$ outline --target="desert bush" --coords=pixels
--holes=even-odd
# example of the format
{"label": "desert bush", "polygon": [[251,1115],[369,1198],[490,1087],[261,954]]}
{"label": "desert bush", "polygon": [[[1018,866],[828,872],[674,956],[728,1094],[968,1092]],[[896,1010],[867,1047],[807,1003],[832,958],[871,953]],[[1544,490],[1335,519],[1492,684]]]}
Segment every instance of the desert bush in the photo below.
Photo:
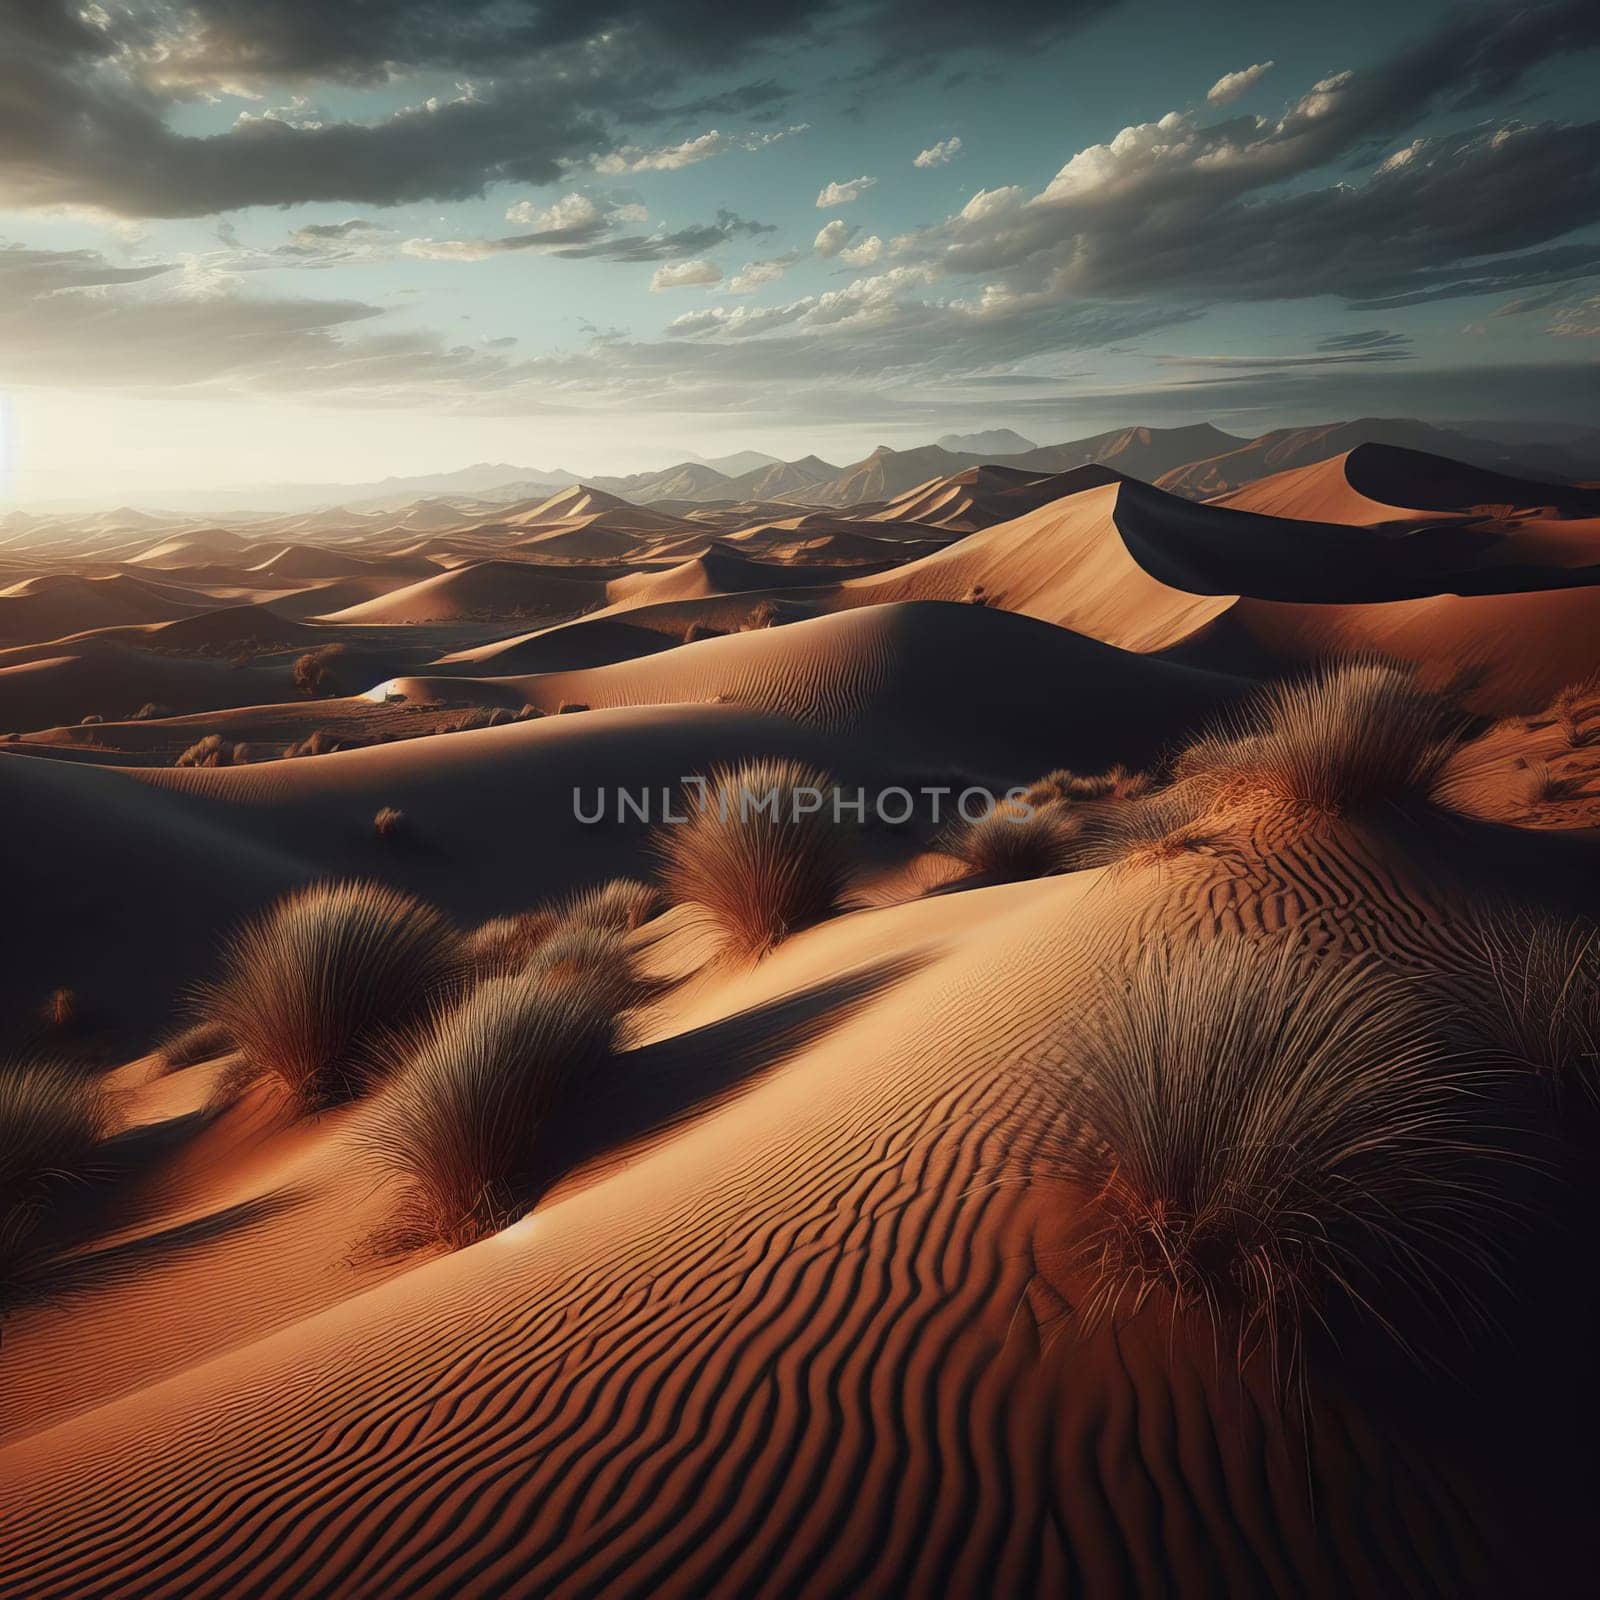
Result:
{"label": "desert bush", "polygon": [[254,753],[250,744],[245,741],[239,741],[233,745],[231,753],[231,764],[236,765],[242,765],[252,761]]}
{"label": "desert bush", "polygon": [[1148,945],[1128,972],[1107,973],[1099,1001],[1049,1062],[1043,1079],[1063,1118],[1042,1166],[1092,1196],[1081,1261],[1091,1287],[1080,1309],[1088,1322],[1140,1307],[1154,1291],[1236,1327],[1241,1361],[1255,1348],[1296,1363],[1304,1335],[1336,1297],[1399,1337],[1399,1318],[1410,1310],[1484,1309],[1481,1295],[1509,1231],[1501,1174],[1513,1160],[1484,1129],[1487,1071],[1449,1050],[1441,1018],[1414,986],[1369,957],[1318,965],[1288,940],[1270,946],[1235,937],[1208,944]]}
{"label": "desert bush", "polygon": [[108,1121],[106,1101],[98,1083],[63,1063],[0,1061],[0,1312],[16,1297],[35,1250],[40,1220],[55,1193],[88,1175]]}
{"label": "desert bush", "polygon": [[80,719],[80,726],[87,726],[103,724],[105,719],[101,714],[90,714]]}
{"label": "desert bush", "polygon": [[402,837],[408,830],[406,814],[397,808],[385,806],[376,813],[373,820],[375,836],[380,840],[392,841]]}
{"label": "desert bush", "polygon": [[517,973],[488,979],[441,1019],[404,1059],[377,1105],[363,1138],[380,1163],[401,1179],[401,1204],[382,1241],[394,1248],[467,1245],[507,1225],[520,1214],[539,1128],[570,1087],[599,1069],[621,1042],[622,1026],[613,1005],[613,987],[603,974],[530,966]]}
{"label": "desert bush", "polygon": [[659,886],[633,879],[618,878],[577,892],[562,903],[559,911],[563,921],[632,931],[657,915],[663,907],[664,896]]}
{"label": "desert bush", "polygon": [[159,720],[167,718],[177,714],[170,706],[154,702],[146,702],[137,710],[131,714],[128,720]]}
{"label": "desert bush", "polygon": [[972,584],[962,597],[963,603],[982,607],[990,605],[992,601],[987,591],[986,586],[980,583]]}
{"label": "desert bush", "polygon": [[398,1035],[456,995],[466,977],[467,963],[460,936],[436,910],[392,888],[355,881],[314,885],[288,895],[233,936],[225,951],[222,978],[207,991],[210,1014],[242,1050],[253,1074],[275,1078],[301,1110],[314,1111],[362,1092],[382,1071]]}
{"label": "desert bush", "polygon": [[188,747],[178,758],[175,764],[179,767],[214,767],[231,765],[233,755],[233,746],[225,744],[220,735],[210,734]]}
{"label": "desert bush", "polygon": [[515,720],[522,721],[535,720],[541,718],[545,715],[543,709],[531,704],[524,704],[515,714]]}
{"label": "desert bush", "polygon": [[222,1024],[208,1020],[195,1023],[169,1036],[157,1048],[156,1053],[163,1071],[175,1071],[215,1059],[234,1050],[232,1036]]}
{"label": "desert bush", "polygon": [[1147,865],[1202,851],[1221,837],[1218,829],[1207,824],[1202,795],[1183,785],[1123,804],[1098,803],[1085,810],[1076,864],[1086,867],[1104,867],[1126,862]]}
{"label": "desert bush", "polygon": [[683,639],[684,643],[692,643],[708,638],[724,636],[724,631],[701,621],[694,621],[689,623],[684,632]]}
{"label": "desert bush", "polygon": [[1176,759],[1174,777],[1215,798],[1263,796],[1326,815],[1343,815],[1429,796],[1458,739],[1462,723],[1441,696],[1421,690],[1409,670],[1372,659],[1356,658],[1325,665],[1308,678],[1271,687],[1242,718],[1193,744]]}
{"label": "desert bush", "polygon": [[78,1017],[79,1007],[75,991],[67,987],[58,987],[49,994],[40,1009],[40,1018],[46,1027],[54,1031],[65,1031],[71,1027]]}
{"label": "desert bush", "polygon": [[494,918],[482,924],[467,936],[466,947],[474,971],[482,974],[501,975],[521,970],[535,949],[557,928],[560,919],[554,911],[542,907],[527,912]]}
{"label": "desert bush", "polygon": [[1552,701],[1551,709],[1562,737],[1569,748],[1582,748],[1600,741],[1600,712],[1593,704],[1600,696],[1600,674],[1563,688]]}
{"label": "desert bush", "polygon": [[941,835],[936,848],[965,864],[971,872],[1006,882],[1041,877],[1067,870],[1074,865],[1081,826],[1078,818],[1058,804],[1033,805],[1002,800],[977,820],[956,822]]}
{"label": "desert bush", "polygon": [[572,701],[562,701],[557,708],[558,715],[586,712],[590,709],[589,704]]}
{"label": "desert bush", "polygon": [[337,692],[336,667],[346,648],[340,643],[329,643],[301,655],[294,663],[293,676],[294,686],[309,697]]}
{"label": "desert bush", "polygon": [[319,755],[366,747],[367,740],[341,735],[328,728],[318,728],[302,740],[286,745],[283,753],[286,758],[295,758]]}
{"label": "desert bush", "polygon": [[766,599],[759,602],[750,610],[741,626],[741,631],[757,631],[781,624],[786,618],[780,605],[775,600]]}
{"label": "desert bush", "polygon": [[[687,822],[659,829],[655,838],[664,886],[672,902],[694,906],[716,929],[727,954],[757,958],[801,926],[826,916],[837,906],[847,886],[849,871],[845,829],[834,818],[829,801],[834,785],[828,774],[793,760],[769,759],[714,769],[701,792],[689,797]],[[821,808],[801,814],[797,792],[815,790],[822,798]]]}
{"label": "desert bush", "polygon": [[1030,804],[1041,805],[1053,802],[1093,801],[1106,799],[1125,800],[1139,798],[1150,791],[1153,783],[1149,775],[1118,764],[1099,774],[1080,774],[1068,769],[1056,769],[1037,780],[1025,791],[1024,797]]}
{"label": "desert bush", "polygon": [[1546,1079],[1559,1094],[1574,1088],[1600,1100],[1600,928],[1592,921],[1523,907],[1501,906],[1477,910],[1469,923],[1470,954],[1459,999],[1461,1014],[1469,1028]]}

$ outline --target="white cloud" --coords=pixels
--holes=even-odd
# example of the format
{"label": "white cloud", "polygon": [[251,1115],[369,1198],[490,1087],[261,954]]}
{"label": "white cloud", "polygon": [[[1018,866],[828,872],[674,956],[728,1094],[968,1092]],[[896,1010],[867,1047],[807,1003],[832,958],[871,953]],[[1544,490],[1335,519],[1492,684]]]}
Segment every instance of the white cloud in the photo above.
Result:
{"label": "white cloud", "polygon": [[817,254],[827,258],[837,256],[859,231],[858,227],[836,218],[824,225],[815,236],[813,247]]}
{"label": "white cloud", "polygon": [[425,260],[450,261],[480,261],[506,252],[506,246],[501,241],[485,238],[457,240],[437,240],[430,237],[418,237],[404,240],[400,247],[403,254]]}
{"label": "white cloud", "polygon": [[844,249],[840,253],[840,259],[850,266],[859,267],[871,266],[878,262],[883,253],[883,240],[878,235],[871,235],[856,246]]}
{"label": "white cloud", "polygon": [[1007,186],[996,189],[977,191],[960,211],[960,218],[968,222],[988,220],[1016,207],[1022,202],[1025,192],[1021,186]]}
{"label": "white cloud", "polygon": [[1207,102],[1213,105],[1227,104],[1240,97],[1274,67],[1275,62],[1270,60],[1240,70],[1227,73],[1220,77],[1207,93]]}
{"label": "white cloud", "polygon": [[913,166],[920,169],[929,169],[947,165],[961,153],[963,147],[962,140],[957,136],[952,136],[923,150],[914,158]]}
{"label": "white cloud", "polygon": [[810,124],[795,124],[785,129],[759,133],[727,134],[715,129],[675,145],[651,149],[629,145],[597,159],[594,164],[595,170],[606,175],[679,170],[730,151],[754,151],[806,131]]}
{"label": "white cloud", "polygon": [[831,182],[822,189],[816,200],[816,207],[824,209],[855,202],[869,189],[877,184],[876,178],[864,175],[844,182]]}
{"label": "white cloud", "polygon": [[666,263],[656,268],[649,285],[653,293],[672,288],[710,285],[720,282],[722,278],[721,268],[714,263],[703,259],[692,259],[687,261]]}
{"label": "white cloud", "polygon": [[541,209],[526,199],[510,205],[505,214],[508,221],[524,225],[535,231],[564,231],[589,228],[600,221],[604,214],[600,205],[587,195],[574,192],[563,196],[548,208]]}
{"label": "white cloud", "polygon": [[781,279],[792,263],[793,257],[782,257],[746,263],[742,269],[727,282],[727,292],[738,295],[755,293],[763,287]]}

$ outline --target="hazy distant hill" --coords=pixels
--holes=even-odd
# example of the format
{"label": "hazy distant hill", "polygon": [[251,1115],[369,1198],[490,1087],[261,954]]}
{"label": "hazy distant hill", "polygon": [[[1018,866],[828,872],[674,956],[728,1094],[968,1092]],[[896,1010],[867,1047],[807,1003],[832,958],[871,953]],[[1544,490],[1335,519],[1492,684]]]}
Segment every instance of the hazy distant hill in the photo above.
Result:
{"label": "hazy distant hill", "polygon": [[1038,448],[1036,444],[1007,427],[967,434],[946,434],[936,441],[937,447],[956,453],[974,454],[987,457],[1008,456],[1029,452]]}
{"label": "hazy distant hill", "polygon": [[1366,418],[1311,427],[1274,430],[1230,449],[1174,467],[1156,480],[1160,488],[1197,500],[1225,493],[1266,476],[1315,463],[1372,442],[1435,455],[1504,473],[1547,479],[1584,478],[1600,472],[1600,448],[1582,453],[1582,442],[1553,445],[1541,442],[1506,443],[1405,418]]}

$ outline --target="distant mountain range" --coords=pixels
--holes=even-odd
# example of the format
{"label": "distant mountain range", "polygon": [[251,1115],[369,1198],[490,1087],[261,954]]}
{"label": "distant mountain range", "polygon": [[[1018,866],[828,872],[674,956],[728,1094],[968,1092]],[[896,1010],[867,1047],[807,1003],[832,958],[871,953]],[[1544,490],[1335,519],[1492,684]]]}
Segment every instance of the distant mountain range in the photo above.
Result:
{"label": "distant mountain range", "polygon": [[[367,484],[300,484],[166,494],[141,507],[168,513],[233,516],[306,512],[338,508],[365,515],[410,507],[423,500],[501,504],[539,501],[579,482],[634,503],[681,507],[723,502],[834,507],[894,499],[928,482],[981,465],[997,465],[1043,476],[1097,463],[1192,499],[1210,498],[1277,472],[1323,460],[1370,442],[1445,456],[1487,470],[1553,481],[1600,480],[1600,429],[1578,425],[1466,424],[1450,429],[1409,418],[1367,418],[1271,432],[1253,439],[1232,435],[1208,423],[1168,428],[1131,427],[1041,447],[1008,429],[944,437],[936,444],[897,450],[882,444],[861,460],[839,467],[812,454],[790,462],[750,450],[708,460],[696,457],[655,472],[583,478],[569,471],[482,463],[446,473],[390,478]],[[0,517],[0,527],[19,527],[32,514],[17,511]]]}

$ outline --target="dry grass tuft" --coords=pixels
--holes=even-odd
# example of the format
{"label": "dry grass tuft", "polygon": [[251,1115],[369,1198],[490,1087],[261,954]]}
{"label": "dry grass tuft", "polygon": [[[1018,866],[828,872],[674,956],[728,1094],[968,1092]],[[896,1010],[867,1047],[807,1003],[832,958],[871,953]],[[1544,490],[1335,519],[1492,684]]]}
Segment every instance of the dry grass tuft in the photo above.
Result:
{"label": "dry grass tuft", "polygon": [[362,881],[315,885],[291,894],[235,934],[225,952],[223,977],[207,993],[210,1014],[244,1053],[252,1075],[276,1078],[301,1111],[315,1111],[363,1092],[381,1072],[398,1036],[458,993],[468,971],[461,938],[438,911],[396,890]]}
{"label": "dry grass tuft", "polygon": [[[702,792],[688,799],[688,822],[660,828],[654,838],[667,895],[675,903],[695,906],[717,930],[726,953],[737,958],[758,958],[802,926],[826,917],[838,906],[849,881],[848,833],[832,812],[833,780],[824,772],[794,760],[766,759],[713,770]],[[821,798],[818,809],[807,810],[813,793]]]}
{"label": "dry grass tuft", "polygon": [[40,1019],[48,1029],[59,1032],[68,1031],[78,1019],[79,1007],[76,992],[69,987],[60,987],[50,992],[40,1009]]}
{"label": "dry grass tuft", "polygon": [[521,969],[535,951],[559,926],[560,918],[554,911],[542,907],[527,912],[494,918],[482,924],[467,936],[466,947],[473,970],[482,975],[505,975]]}
{"label": "dry grass tuft", "polygon": [[227,1029],[219,1023],[207,1020],[196,1023],[170,1036],[159,1045],[156,1052],[164,1072],[175,1071],[213,1060],[234,1050],[234,1042]]}
{"label": "dry grass tuft", "polygon": [[1314,964],[1292,944],[1228,939],[1205,945],[1148,946],[1129,973],[1109,975],[1099,1004],[1062,1048],[1047,1084],[1073,1131],[1050,1149],[1043,1168],[1093,1195],[1082,1263],[1091,1282],[1083,1312],[1089,1321],[1139,1308],[1154,1292],[1236,1330],[1240,1363],[1261,1349],[1277,1372],[1298,1371],[1305,1336],[1335,1298],[1361,1312],[1409,1348],[1399,1324],[1415,1308],[1450,1315],[1484,1308],[1479,1287],[1494,1271],[1508,1233],[1507,1200],[1497,1179],[1513,1158],[1492,1145],[1484,1126],[1488,1072],[1449,1050],[1439,1014],[1371,956],[1336,966]]}
{"label": "dry grass tuft", "polygon": [[2,1061],[0,1065],[0,1312],[18,1295],[36,1250],[39,1223],[54,1194],[87,1175],[108,1123],[108,1106],[98,1083],[63,1063]]}
{"label": "dry grass tuft", "polygon": [[395,1220],[379,1241],[388,1248],[463,1247],[510,1224],[522,1211],[537,1133],[552,1109],[573,1084],[601,1067],[623,1041],[612,978],[598,969],[546,963],[485,981],[465,1000],[441,1017],[401,1064],[380,1100],[363,1138],[382,1164],[402,1180],[402,1196]]}
{"label": "dry grass tuft", "polygon": [[1548,1081],[1559,1095],[1574,1087],[1600,1101],[1600,927],[1588,920],[1517,907],[1501,907],[1478,913],[1469,928],[1473,953],[1483,972],[1469,971],[1461,1006],[1472,1029]]}
{"label": "dry grass tuft", "polygon": [[1325,815],[1337,816],[1429,797],[1460,735],[1462,723],[1442,696],[1422,690],[1409,670],[1372,659],[1356,658],[1326,665],[1307,679],[1271,687],[1242,719],[1197,742],[1178,757],[1173,777],[1214,799],[1267,797]]}
{"label": "dry grass tuft", "polygon": [[187,748],[177,759],[175,765],[179,767],[218,767],[232,764],[234,747],[225,743],[220,735],[212,734],[204,737]]}
{"label": "dry grass tuft", "polygon": [[1080,774],[1067,769],[1056,769],[1037,780],[1026,790],[1025,797],[1033,806],[1061,802],[1137,799],[1148,793],[1153,785],[1150,776],[1118,764],[1099,774]]}
{"label": "dry grass tuft", "polygon": [[633,931],[656,916],[664,909],[665,897],[659,885],[626,878],[618,878],[575,893],[561,904],[560,913],[562,920],[587,925]]}
{"label": "dry grass tuft", "polygon": [[374,816],[373,823],[375,836],[380,840],[396,841],[408,832],[408,824],[406,814],[403,810],[387,806],[380,809]]}
{"label": "dry grass tuft", "polygon": [[1082,823],[1070,810],[1055,802],[1037,805],[1004,801],[994,805],[980,820],[957,822],[942,835],[936,848],[964,863],[971,872],[1004,882],[1042,877],[1069,870],[1076,864]]}
{"label": "dry grass tuft", "polygon": [[1582,748],[1600,742],[1600,680],[1600,674],[1563,688],[1552,701],[1551,710],[1563,739],[1569,748]]}

